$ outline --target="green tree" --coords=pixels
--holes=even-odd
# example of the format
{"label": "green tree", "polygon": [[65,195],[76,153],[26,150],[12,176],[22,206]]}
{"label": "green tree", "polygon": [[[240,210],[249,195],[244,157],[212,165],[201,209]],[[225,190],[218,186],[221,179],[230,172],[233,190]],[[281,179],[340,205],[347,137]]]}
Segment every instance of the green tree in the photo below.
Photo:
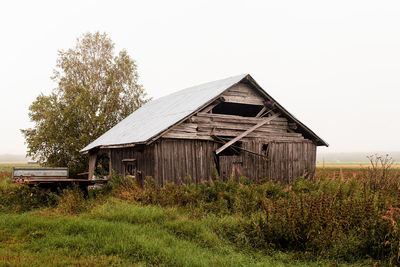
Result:
{"label": "green tree", "polygon": [[29,117],[34,124],[33,128],[21,130],[25,137],[28,148],[27,155],[42,162],[47,166],[65,166],[70,168],[71,175],[87,169],[87,155],[82,154],[78,151],[91,142],[149,100],[142,86],[138,82],[138,76],[136,63],[128,54],[126,50],[121,51],[115,56],[113,42],[107,35],[97,32],[93,33],[87,33],[77,39],[76,45],[71,49],[59,51],[57,63],[52,79],[57,85],[50,95],[40,94],[29,108]]}

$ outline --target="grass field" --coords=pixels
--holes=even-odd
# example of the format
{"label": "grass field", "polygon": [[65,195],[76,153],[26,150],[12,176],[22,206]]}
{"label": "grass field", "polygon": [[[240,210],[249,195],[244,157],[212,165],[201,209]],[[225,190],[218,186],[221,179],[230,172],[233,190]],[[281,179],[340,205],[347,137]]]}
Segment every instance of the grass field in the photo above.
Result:
{"label": "grass field", "polygon": [[[320,163],[320,162],[316,164],[318,168],[354,168],[352,169],[361,168],[367,168],[371,166],[371,164],[367,162],[355,162],[337,163],[332,162]],[[394,163],[392,166],[392,168],[399,169],[400,167],[400,163]]]}
{"label": "grass field", "polygon": [[[172,266],[334,266],[341,265],[370,266],[376,263],[380,266],[395,263],[400,238],[396,227],[400,214],[395,209],[389,217],[386,212],[399,203],[400,195],[395,193],[399,184],[400,172],[394,168],[390,173],[390,179],[381,188],[373,189],[371,181],[365,179],[366,169],[317,168],[317,181],[301,180],[297,183],[285,186],[270,182],[262,185],[253,185],[243,181],[239,183],[219,183],[195,187],[170,185],[162,189],[148,183],[143,190],[121,180],[115,180],[111,185],[111,191],[102,191],[85,199],[79,190],[67,190],[58,195],[18,186],[10,183],[10,166],[3,166],[5,170],[0,178],[0,266],[147,266],[151,265]],[[366,191],[365,186],[372,187]]]}
{"label": "grass field", "polygon": [[40,166],[36,164],[18,163],[1,163],[0,161],[0,172],[11,172],[13,167],[37,167]]}
{"label": "grass field", "polygon": [[0,263],[14,265],[37,266],[72,265],[89,266],[98,265],[102,266],[151,265],[184,266],[301,266],[317,265],[324,262],[300,262],[287,254],[276,252],[270,255],[238,249],[224,240],[220,239],[213,230],[214,224],[220,224],[229,223],[230,218],[209,218],[201,220],[190,219],[175,209],[167,209],[159,207],[141,206],[129,204],[116,200],[111,199],[105,203],[97,207],[89,213],[84,213],[77,216],[67,216],[53,215],[50,210],[45,210],[20,214],[0,214],[0,233],[2,233],[0,248]]}

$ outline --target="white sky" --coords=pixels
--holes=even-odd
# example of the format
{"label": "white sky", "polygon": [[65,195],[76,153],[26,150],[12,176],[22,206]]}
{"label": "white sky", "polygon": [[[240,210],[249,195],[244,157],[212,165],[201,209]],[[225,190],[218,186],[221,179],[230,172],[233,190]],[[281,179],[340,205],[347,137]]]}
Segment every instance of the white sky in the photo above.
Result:
{"label": "white sky", "polygon": [[56,61],[58,49],[66,49],[73,46],[77,37],[88,31],[99,31],[108,33],[116,45],[117,50],[125,48],[138,63],[140,79],[149,95],[156,98],[192,85],[249,72],[263,88],[285,107],[331,145],[328,149],[318,150],[338,152],[400,151],[400,1],[394,1],[239,1],[170,1],[0,1],[0,153],[25,154],[26,148],[19,129],[31,126],[27,113],[30,104],[40,92],[49,93],[54,86],[50,79]]}

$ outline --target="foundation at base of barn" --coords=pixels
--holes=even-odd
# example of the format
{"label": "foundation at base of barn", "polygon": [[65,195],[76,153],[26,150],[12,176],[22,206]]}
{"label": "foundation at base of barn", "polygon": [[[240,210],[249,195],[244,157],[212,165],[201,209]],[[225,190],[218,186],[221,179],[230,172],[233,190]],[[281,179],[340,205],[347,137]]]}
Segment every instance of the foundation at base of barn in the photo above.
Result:
{"label": "foundation at base of barn", "polygon": [[266,178],[287,183],[301,176],[313,176],[315,171],[316,155],[316,146],[327,145],[324,141],[287,111],[261,88],[250,75],[242,75],[189,88],[147,103],[82,150],[82,152],[89,153],[89,179],[111,171],[135,177],[141,184],[146,176],[151,176],[161,185],[171,182],[182,183],[189,175],[193,182],[197,183],[215,178],[215,171],[224,180],[234,177],[245,176],[256,183],[261,179]]}

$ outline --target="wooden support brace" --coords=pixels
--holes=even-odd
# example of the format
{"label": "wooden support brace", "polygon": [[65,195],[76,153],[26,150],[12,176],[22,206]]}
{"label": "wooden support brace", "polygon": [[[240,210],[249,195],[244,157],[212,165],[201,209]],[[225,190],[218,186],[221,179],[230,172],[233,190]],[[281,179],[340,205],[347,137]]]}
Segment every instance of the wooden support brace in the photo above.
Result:
{"label": "wooden support brace", "polygon": [[202,110],[201,112],[207,113],[211,111],[212,111],[212,109],[218,105],[218,104],[222,102],[220,100],[216,100],[215,102],[211,104],[207,107]]}
{"label": "wooden support brace", "polygon": [[96,165],[97,153],[90,153],[89,156],[89,165],[88,178],[89,180],[93,178],[94,172],[96,168]]}
{"label": "wooden support brace", "polygon": [[[226,141],[220,137],[215,135],[212,135],[213,138],[218,140],[220,143],[225,144],[229,141]],[[231,145],[232,149],[235,153],[239,153],[239,151],[234,148],[236,148],[238,147],[234,147],[232,144],[232,147]],[[240,147],[239,149],[241,149]]]}
{"label": "wooden support brace", "polygon": [[238,141],[244,137],[258,128],[266,124],[276,118],[281,114],[279,113],[277,113],[273,115],[273,116],[265,118],[265,119],[254,126],[250,128],[241,134],[234,138],[230,141],[225,144],[221,147],[216,150],[216,154],[218,154],[220,153],[231,145]]}
{"label": "wooden support brace", "polygon": [[[241,147],[239,147],[232,145],[232,147],[246,152],[258,156],[268,159],[268,156],[254,152],[255,151],[248,150]],[[222,138],[218,136],[214,136],[213,137],[213,138],[217,139],[213,141],[224,144],[227,142]]]}
{"label": "wooden support brace", "polygon": [[256,116],[256,117],[260,117],[266,110],[267,108],[264,106],[259,112]]}

